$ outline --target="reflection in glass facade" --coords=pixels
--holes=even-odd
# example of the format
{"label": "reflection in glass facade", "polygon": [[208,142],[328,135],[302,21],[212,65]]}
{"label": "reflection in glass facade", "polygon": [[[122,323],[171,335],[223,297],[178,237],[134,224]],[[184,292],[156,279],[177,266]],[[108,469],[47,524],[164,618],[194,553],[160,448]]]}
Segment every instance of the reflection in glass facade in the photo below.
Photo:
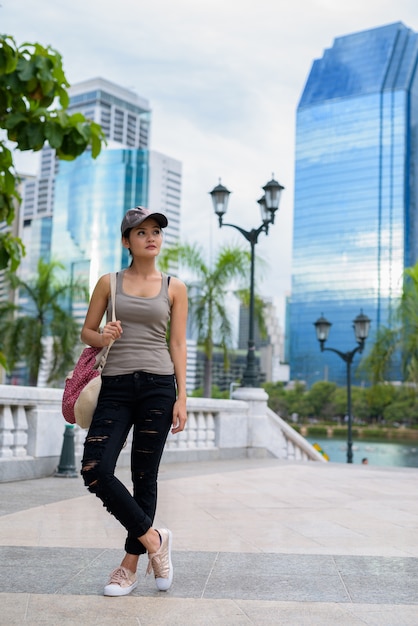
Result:
{"label": "reflection in glass facade", "polygon": [[[290,379],[305,381],[309,386],[318,380],[329,379],[343,386],[346,381],[346,365],[336,354],[320,351],[313,324],[322,313],[332,324],[327,346],[346,352],[356,347],[352,322],[361,309],[372,319],[370,340],[381,324],[390,324],[391,308],[401,293],[403,269],[418,261],[417,218],[417,191],[418,35],[400,23],[390,25],[335,39],[332,49],[325,50],[322,58],[314,62],[297,109],[292,292],[290,307]],[[353,374],[361,358],[356,355]]]}
{"label": "reflection in glass facade", "polygon": [[89,285],[92,290],[100,275],[117,270],[128,265],[128,251],[121,246],[120,224],[123,216],[128,209],[138,204],[146,204],[148,179],[148,151],[136,149],[114,149],[103,151],[97,159],[93,160],[90,154],[84,153],[76,161],[60,163],[59,171],[56,177],[53,228],[51,241],[52,257],[70,265],[68,269],[73,277],[79,274],[81,266],[85,275],[88,266]]}
{"label": "reflection in glass facade", "polygon": [[89,150],[73,161],[58,161],[54,151],[47,144],[42,150],[39,176],[25,184],[23,196],[23,239],[29,252],[21,267],[23,277],[32,274],[40,256],[47,260],[51,258],[63,261],[72,280],[79,276],[88,282],[91,291],[100,275],[125,267],[129,262],[129,254],[121,245],[119,226],[122,218],[127,209],[140,204],[168,215],[169,223],[164,240],[170,245],[179,240],[181,185],[182,179],[180,162],[166,155],[149,150],[149,134],[151,111],[148,101],[130,90],[102,78],[94,78],[72,85],[69,90],[70,98],[69,113],[80,112],[101,125],[107,142],[97,159],[92,159]]}

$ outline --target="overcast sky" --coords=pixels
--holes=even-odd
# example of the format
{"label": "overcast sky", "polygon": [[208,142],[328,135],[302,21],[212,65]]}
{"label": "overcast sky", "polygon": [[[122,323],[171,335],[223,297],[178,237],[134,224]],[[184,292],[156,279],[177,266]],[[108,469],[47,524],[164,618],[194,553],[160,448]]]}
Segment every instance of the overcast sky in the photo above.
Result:
{"label": "overcast sky", "polygon": [[295,115],[297,105],[314,59],[321,57],[325,48],[331,47],[335,37],[400,21],[418,32],[418,0],[292,0],[230,0],[114,0],[0,0],[0,32],[14,36],[18,44],[28,41],[51,45],[62,54],[67,78],[72,83],[99,76],[129,88],[148,100],[152,109],[151,148],[181,161],[183,166],[182,228],[184,240],[204,246],[208,260],[220,243],[249,244],[231,228],[218,229],[208,193],[220,179],[232,192],[227,219],[249,230],[260,225],[258,199],[262,194],[261,188],[273,175],[285,188],[279,213],[268,237],[260,236],[256,251],[269,264],[265,279],[258,279],[258,291],[274,300],[283,326],[285,294],[290,292],[293,204]]}

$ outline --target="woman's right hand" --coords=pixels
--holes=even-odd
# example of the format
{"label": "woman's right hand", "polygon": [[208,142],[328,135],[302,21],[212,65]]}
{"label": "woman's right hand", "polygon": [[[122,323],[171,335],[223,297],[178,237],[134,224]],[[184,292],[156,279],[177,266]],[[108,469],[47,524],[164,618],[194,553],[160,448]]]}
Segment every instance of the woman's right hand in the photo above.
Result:
{"label": "woman's right hand", "polygon": [[120,320],[118,320],[114,322],[113,321],[106,323],[103,329],[101,334],[102,340],[102,346],[108,346],[111,342],[116,340],[120,337],[123,332]]}
{"label": "woman's right hand", "polygon": [[110,278],[110,274],[102,275],[97,283],[93,291],[84,323],[81,332],[81,340],[87,345],[94,347],[102,348],[109,345],[112,341],[120,337],[123,331],[119,320],[115,322],[111,321],[107,322],[104,327],[100,328],[104,315],[108,309],[109,299],[111,291]]}

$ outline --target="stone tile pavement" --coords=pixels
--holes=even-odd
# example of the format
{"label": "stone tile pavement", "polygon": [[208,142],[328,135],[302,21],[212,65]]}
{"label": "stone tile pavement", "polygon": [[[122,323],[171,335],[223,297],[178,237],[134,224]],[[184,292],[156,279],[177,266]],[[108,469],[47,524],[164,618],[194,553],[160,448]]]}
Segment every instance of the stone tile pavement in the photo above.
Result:
{"label": "stone tile pavement", "polygon": [[[156,526],[168,526],[173,532],[174,583],[168,592],[157,592],[152,577],[145,577],[146,558],[140,560],[140,584],[129,597],[105,598],[101,594],[108,575],[123,557],[124,530],[85,489],[80,478],[55,477],[0,485],[0,625],[77,625],[206,626],[264,625],[418,626],[418,470],[354,465],[285,462],[274,459],[238,459],[237,460],[161,465]],[[129,471],[120,469],[120,477],[129,484]]]}

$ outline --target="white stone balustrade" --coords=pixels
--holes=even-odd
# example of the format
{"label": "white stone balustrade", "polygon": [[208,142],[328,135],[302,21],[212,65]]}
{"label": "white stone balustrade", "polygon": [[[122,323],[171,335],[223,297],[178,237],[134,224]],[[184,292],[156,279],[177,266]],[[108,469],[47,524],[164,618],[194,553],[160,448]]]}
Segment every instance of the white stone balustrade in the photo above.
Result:
{"label": "white stone balustrade", "polygon": [[[162,462],[206,460],[244,456],[273,456],[282,459],[304,461],[312,460],[324,462],[323,457],[301,436],[284,421],[267,407],[267,394],[261,389],[247,389],[239,388],[234,395],[237,399],[223,400],[204,398],[188,398],[187,406],[188,416],[187,427],[183,432],[176,435],[169,434]],[[53,474],[59,462],[63,444],[63,436],[66,426],[61,411],[62,390],[56,389],[0,385],[0,482],[40,477]],[[74,446],[78,468],[86,431],[74,426]],[[121,454],[119,465],[129,465],[130,441]]]}

